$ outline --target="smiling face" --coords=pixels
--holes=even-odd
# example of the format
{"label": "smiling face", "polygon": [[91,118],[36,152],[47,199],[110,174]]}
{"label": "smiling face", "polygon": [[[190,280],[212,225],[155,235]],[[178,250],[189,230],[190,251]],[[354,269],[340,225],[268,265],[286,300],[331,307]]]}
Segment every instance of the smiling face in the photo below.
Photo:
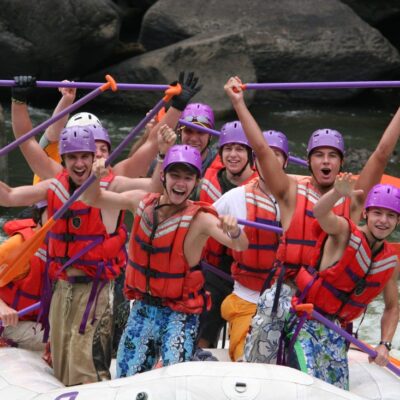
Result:
{"label": "smiling face", "polygon": [[77,186],[82,185],[88,178],[90,176],[94,157],[93,153],[87,152],[75,152],[71,153],[68,153],[63,156],[65,167],[70,177]]}
{"label": "smiling face", "polygon": [[235,143],[230,143],[223,146],[221,154],[222,162],[226,168],[228,172],[232,174],[236,174],[240,172],[245,166],[248,162],[248,148],[243,145]]}
{"label": "smiling face", "polygon": [[318,186],[324,189],[327,189],[333,186],[336,177],[340,171],[341,166],[343,161],[340,153],[336,149],[329,147],[321,147],[314,150],[311,154],[309,158],[309,163],[312,174]]}
{"label": "smiling face", "polygon": [[181,132],[181,140],[182,144],[190,145],[198,150],[202,154],[202,158],[204,159],[206,153],[203,151],[208,147],[210,135],[206,133],[187,127],[182,127]]}
{"label": "smiling face", "polygon": [[400,221],[400,216],[395,212],[391,210],[383,208],[377,207],[371,207],[367,209],[369,210],[364,210],[363,215],[367,222],[367,226],[369,231],[375,239],[380,240],[384,240],[395,230],[397,225]]}
{"label": "smiling face", "polygon": [[189,167],[182,164],[176,164],[178,165],[173,165],[168,169],[166,173],[162,172],[161,174],[161,178],[164,182],[165,193],[168,197],[170,203],[176,205],[180,205],[188,199],[198,182],[197,173]]}
{"label": "smiling face", "polygon": [[97,140],[95,141],[96,149],[95,158],[97,159],[101,158],[105,158],[107,159],[110,153],[109,152],[109,147],[107,143],[103,141],[99,140]]}

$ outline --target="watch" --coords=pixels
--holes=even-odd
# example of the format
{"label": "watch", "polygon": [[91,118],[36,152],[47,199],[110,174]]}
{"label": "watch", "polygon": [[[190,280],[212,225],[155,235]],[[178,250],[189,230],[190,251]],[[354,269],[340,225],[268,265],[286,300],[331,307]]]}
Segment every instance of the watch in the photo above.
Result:
{"label": "watch", "polygon": [[391,351],[392,347],[392,343],[390,342],[385,341],[381,341],[380,340],[379,345],[383,345],[388,349],[386,350]]}

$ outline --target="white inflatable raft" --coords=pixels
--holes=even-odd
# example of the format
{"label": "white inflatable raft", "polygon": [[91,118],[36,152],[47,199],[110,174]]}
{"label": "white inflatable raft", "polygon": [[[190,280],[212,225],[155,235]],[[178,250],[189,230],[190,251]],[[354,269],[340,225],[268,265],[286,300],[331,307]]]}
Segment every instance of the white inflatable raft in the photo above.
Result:
{"label": "white inflatable raft", "polygon": [[400,379],[385,369],[369,364],[366,357],[358,351],[350,350],[351,370],[351,392],[347,392],[291,368],[260,364],[221,362],[189,362],[158,369],[128,378],[66,388],[52,375],[52,371],[38,354],[23,350],[10,348],[0,348],[0,400],[86,400],[90,399],[121,400],[214,400],[301,399],[329,400],[338,399],[373,399],[400,400]]}

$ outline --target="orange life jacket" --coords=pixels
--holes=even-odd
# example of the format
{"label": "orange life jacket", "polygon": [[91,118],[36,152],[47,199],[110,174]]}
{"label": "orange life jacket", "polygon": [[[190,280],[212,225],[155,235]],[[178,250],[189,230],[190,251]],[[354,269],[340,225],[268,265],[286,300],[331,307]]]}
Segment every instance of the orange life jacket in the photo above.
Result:
{"label": "orange life jacket", "polygon": [[[107,232],[102,220],[100,209],[88,206],[79,200],[71,205],[66,213],[55,224],[49,233],[48,254],[50,264],[49,271],[51,279],[67,279],[66,271],[61,270],[62,266],[71,258],[83,251],[79,258],[72,263],[73,267],[84,271],[87,276],[104,280],[113,280],[120,274],[120,270],[126,265],[126,254],[125,245],[127,234],[123,221],[123,214],[120,215],[115,232],[111,234]],[[70,187],[68,174],[65,170],[52,180],[48,193],[48,213],[50,217],[65,204],[70,197],[69,191]],[[100,187],[106,189],[115,177],[111,172],[108,176],[101,180]],[[84,251],[89,245],[95,246],[88,250]]]}
{"label": "orange life jacket", "polygon": [[197,314],[202,312],[206,306],[210,307],[209,295],[204,292],[203,288],[204,280],[202,272],[189,267],[184,254],[184,241],[192,220],[199,211],[209,212],[217,215],[216,211],[208,205],[204,203],[188,201],[188,206],[159,224],[154,219],[154,208],[159,203],[160,194],[149,194],[141,202],[136,212],[129,245],[129,261],[126,273],[125,288],[125,294],[128,299],[148,299],[159,300],[159,304],[180,312]]}
{"label": "orange life jacket", "polygon": [[[297,183],[297,191],[296,206],[289,228],[281,237],[276,257],[280,264],[286,266],[285,279],[293,277],[296,275],[301,265],[309,265],[310,260],[316,244],[316,239],[312,229],[312,225],[315,220],[312,209],[322,195],[312,186],[310,177],[306,177]],[[335,205],[333,209],[335,214],[348,217],[350,216],[350,199],[346,197],[342,197]]]}
{"label": "orange life jacket", "polygon": [[[45,271],[46,255],[46,246],[44,243],[32,257],[29,262],[30,266],[28,275],[23,278],[9,283],[0,289],[0,298],[10,307],[18,311],[26,308],[41,300],[40,299],[42,288],[42,279]],[[19,234],[26,240],[33,236],[35,231],[32,229],[37,226],[32,219],[25,219],[21,220],[14,220],[6,222],[3,227],[8,236]],[[36,320],[39,311],[37,310],[29,313],[20,318],[22,320]]]}
{"label": "orange life jacket", "polygon": [[350,237],[342,258],[332,266],[320,272],[316,271],[324,244],[328,235],[317,225],[314,229],[318,235],[315,252],[310,263],[313,268],[302,267],[296,278],[297,287],[302,291],[306,290],[304,302],[313,304],[316,310],[324,314],[338,319],[345,323],[349,323],[361,315],[369,303],[384,289],[385,285],[391,277],[398,263],[398,259],[389,243],[385,242],[380,252],[373,257],[370,248],[365,236],[350,219],[347,219],[351,230]]}
{"label": "orange life jacket", "polygon": [[[278,235],[275,233],[246,226],[244,229],[249,242],[249,247],[247,250],[240,252],[232,250],[234,261],[231,268],[234,279],[243,285],[253,290],[260,291],[265,280],[271,271],[276,255],[276,251],[278,247]],[[271,225],[280,226],[280,221],[279,210],[273,197],[262,192],[259,187],[259,180],[258,178],[245,186],[246,205],[247,213],[247,220]]]}

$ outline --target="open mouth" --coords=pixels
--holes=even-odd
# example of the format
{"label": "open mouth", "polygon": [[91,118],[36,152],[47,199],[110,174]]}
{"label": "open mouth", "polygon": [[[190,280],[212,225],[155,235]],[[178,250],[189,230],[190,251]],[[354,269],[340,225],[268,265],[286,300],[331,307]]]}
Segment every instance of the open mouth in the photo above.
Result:
{"label": "open mouth", "polygon": [[84,173],[85,175],[86,170],[73,170],[74,174],[79,177],[83,177]]}
{"label": "open mouth", "polygon": [[329,176],[330,172],[331,174],[331,169],[327,168],[322,168],[324,169],[321,169],[322,174],[325,176]]}
{"label": "open mouth", "polygon": [[173,188],[172,191],[173,194],[174,192],[174,195],[182,197],[186,194],[186,191],[185,190],[177,189]]}

